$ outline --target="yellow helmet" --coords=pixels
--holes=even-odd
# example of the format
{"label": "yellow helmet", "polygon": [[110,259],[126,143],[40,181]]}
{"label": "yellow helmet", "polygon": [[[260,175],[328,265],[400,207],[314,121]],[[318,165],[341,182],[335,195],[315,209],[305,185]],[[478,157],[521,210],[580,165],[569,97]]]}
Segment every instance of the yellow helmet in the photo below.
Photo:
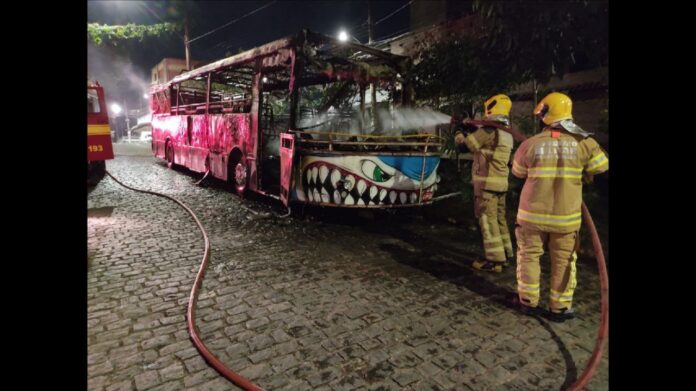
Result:
{"label": "yellow helmet", "polygon": [[563,120],[572,120],[572,100],[567,95],[556,92],[552,92],[542,99],[538,104],[534,110],[534,115],[539,116],[547,126]]}
{"label": "yellow helmet", "polygon": [[511,108],[511,101],[509,97],[503,94],[499,94],[493,96],[484,102],[484,107],[485,119],[501,121],[509,125],[509,115]]}

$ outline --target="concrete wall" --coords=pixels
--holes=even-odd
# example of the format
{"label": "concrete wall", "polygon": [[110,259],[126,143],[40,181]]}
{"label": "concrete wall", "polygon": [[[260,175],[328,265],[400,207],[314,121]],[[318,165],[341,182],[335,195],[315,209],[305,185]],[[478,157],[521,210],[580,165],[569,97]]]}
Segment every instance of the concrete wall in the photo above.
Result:
{"label": "concrete wall", "polygon": [[[596,131],[600,123],[602,116],[602,112],[608,108],[608,97],[585,100],[573,100],[573,112],[574,122],[587,131],[592,132]],[[524,101],[513,101],[511,115],[513,118],[513,124],[516,117],[525,117],[532,118],[533,102],[529,100]]]}
{"label": "concrete wall", "polygon": [[[604,111],[608,109],[608,67],[601,67],[591,70],[566,74],[563,78],[553,78],[545,85],[540,85],[537,99],[541,100],[548,92],[557,91],[569,95],[573,101],[573,111],[574,121],[581,127],[590,132],[596,132],[604,116]],[[508,92],[513,102],[511,116],[531,116],[533,108],[533,94],[532,83],[527,83]]]}
{"label": "concrete wall", "polygon": [[[154,84],[166,83],[181,73],[186,70],[186,63],[185,59],[165,58],[158,64],[151,69],[151,83]],[[191,61],[192,68],[197,68],[205,64],[205,62],[196,60]]]}

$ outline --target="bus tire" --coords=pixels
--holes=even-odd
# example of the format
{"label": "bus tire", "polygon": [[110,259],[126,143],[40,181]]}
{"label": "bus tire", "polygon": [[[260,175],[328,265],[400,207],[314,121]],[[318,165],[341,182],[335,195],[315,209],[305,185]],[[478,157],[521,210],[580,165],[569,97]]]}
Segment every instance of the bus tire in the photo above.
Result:
{"label": "bus tire", "polygon": [[248,184],[248,168],[244,161],[244,159],[240,159],[235,166],[234,177],[234,189],[238,195],[243,196],[247,188]]}
{"label": "bus tire", "polygon": [[172,145],[172,143],[168,141],[167,142],[165,146],[165,158],[167,163],[167,167],[171,169],[174,167],[174,153]]}
{"label": "bus tire", "polygon": [[230,155],[228,162],[228,181],[233,191],[240,196],[243,196],[248,186],[249,170],[242,153],[238,150],[234,150]]}

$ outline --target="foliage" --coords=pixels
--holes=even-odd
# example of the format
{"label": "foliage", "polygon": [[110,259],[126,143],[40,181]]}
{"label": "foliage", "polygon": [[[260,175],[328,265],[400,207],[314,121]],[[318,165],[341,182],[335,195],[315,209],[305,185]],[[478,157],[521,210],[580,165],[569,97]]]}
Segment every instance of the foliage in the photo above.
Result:
{"label": "foliage", "polygon": [[[553,76],[562,76],[580,58],[586,60],[589,66],[599,65],[607,60],[608,12],[607,1],[591,1],[573,0],[564,2],[496,1],[476,0],[473,7],[474,12],[480,19],[480,32],[464,36],[451,35],[442,40],[426,34],[416,45],[418,51],[415,57],[412,79],[418,100],[448,114],[462,114],[466,117],[474,117],[481,107],[482,101],[493,94],[509,90],[515,85],[535,79],[543,85]],[[544,91],[539,91],[539,95],[543,96]]]}
{"label": "foliage", "polygon": [[87,26],[88,38],[96,44],[101,45],[104,43],[109,43],[117,46],[119,41],[136,39],[141,43],[145,37],[158,37],[180,31],[182,26],[179,24],[166,22],[152,25],[138,25],[131,23],[124,25],[101,25],[98,23],[89,23]]}
{"label": "foliage", "polygon": [[486,97],[507,89],[517,81],[504,69],[505,65],[489,54],[484,48],[482,42],[470,37],[464,37],[454,40],[445,40],[435,43],[420,51],[413,69],[414,85],[418,99],[436,107],[440,110],[450,113],[466,113],[465,116],[472,117],[476,114],[476,107],[480,107],[482,102]]}
{"label": "foliage", "polygon": [[560,2],[536,1],[492,1],[476,0],[472,8],[483,20],[485,48],[505,63],[509,64],[509,72],[525,79],[534,78],[542,83],[548,82],[552,76],[562,77],[581,56],[587,61],[587,66],[597,66],[606,61],[608,52],[608,1],[604,0],[593,1],[581,0],[572,0]]}

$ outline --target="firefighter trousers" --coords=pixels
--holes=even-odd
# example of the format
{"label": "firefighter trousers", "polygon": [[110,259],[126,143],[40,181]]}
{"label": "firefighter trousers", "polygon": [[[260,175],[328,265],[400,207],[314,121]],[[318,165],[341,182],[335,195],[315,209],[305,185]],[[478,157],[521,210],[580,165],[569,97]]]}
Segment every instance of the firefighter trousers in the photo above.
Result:
{"label": "firefighter trousers", "polygon": [[521,301],[528,306],[535,307],[539,304],[540,290],[540,258],[544,252],[544,246],[547,245],[551,261],[551,273],[549,307],[552,312],[560,312],[565,309],[569,311],[572,307],[572,301],[577,282],[576,277],[577,244],[578,232],[562,233],[543,232],[526,227],[517,226],[515,232],[517,243],[517,264],[516,273],[518,294]]}
{"label": "firefighter trousers", "polygon": [[506,192],[496,192],[482,191],[481,196],[475,196],[475,215],[478,221],[483,240],[483,246],[485,254],[485,259],[492,262],[503,262],[508,258],[512,258],[514,255],[512,244],[506,218]]}

